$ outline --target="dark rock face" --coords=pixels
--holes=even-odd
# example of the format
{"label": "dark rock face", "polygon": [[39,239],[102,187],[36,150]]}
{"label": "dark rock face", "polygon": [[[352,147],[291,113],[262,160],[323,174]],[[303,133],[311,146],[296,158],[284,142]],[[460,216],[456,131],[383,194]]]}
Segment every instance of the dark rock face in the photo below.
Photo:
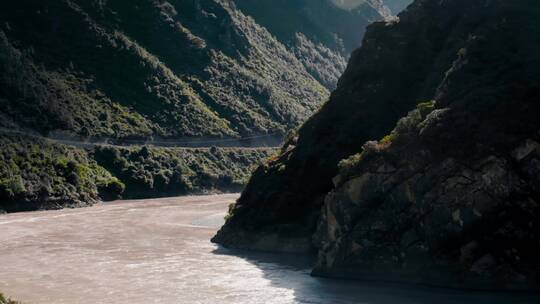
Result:
{"label": "dark rock face", "polygon": [[414,3],[401,15],[399,23],[373,25],[369,28],[362,48],[356,52],[330,101],[300,129],[298,137],[289,141],[278,158],[258,170],[232,212],[232,216],[215,240],[231,246],[252,247],[237,236],[280,235],[283,243],[296,233],[308,240],[314,231],[313,240],[319,254],[314,274],[339,277],[416,282],[459,287],[488,288],[538,288],[540,237],[539,176],[540,170],[540,86],[540,57],[536,51],[540,46],[540,3],[533,1],[443,1],[421,0]]}
{"label": "dark rock face", "polygon": [[[470,32],[456,29],[460,27],[474,27],[478,22],[478,12],[463,17],[462,4],[447,4],[448,10],[442,10],[434,2],[423,1],[413,4],[413,8],[400,15],[401,21],[397,23],[376,23],[369,26],[361,48],[354,52],[347,68],[329,102],[300,128],[297,134],[291,135],[278,157],[256,171],[239,201],[226,229],[256,231],[273,234],[279,231],[285,238],[291,233],[301,232],[307,239],[313,233],[324,197],[332,188],[331,178],[337,174],[337,165],[340,160],[358,152],[366,141],[380,138],[391,131],[398,119],[403,116],[419,102],[432,99],[439,84],[455,58],[455,54],[464,44]],[[217,240],[225,235],[220,233]]]}
{"label": "dark rock face", "polygon": [[[326,198],[323,214],[316,237],[319,242],[319,259],[314,273],[361,278],[371,275],[386,276],[391,280],[410,280],[435,284],[465,285],[474,287],[493,286],[510,287],[538,287],[540,240],[539,172],[540,166],[540,88],[539,83],[540,57],[534,50],[540,46],[539,24],[540,5],[525,5],[526,0],[511,3],[500,1],[486,6],[482,23],[471,34],[435,95],[435,102],[422,104],[399,122],[392,133],[379,142],[368,142],[362,153],[342,162],[341,172],[335,179],[336,187]],[[516,28],[525,34],[515,35]]]}

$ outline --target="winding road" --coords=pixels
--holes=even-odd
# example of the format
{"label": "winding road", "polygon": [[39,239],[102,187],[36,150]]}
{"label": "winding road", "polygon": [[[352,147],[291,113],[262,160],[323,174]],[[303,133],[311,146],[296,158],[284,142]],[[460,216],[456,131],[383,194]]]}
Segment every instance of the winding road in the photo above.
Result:
{"label": "winding road", "polygon": [[84,148],[91,148],[104,145],[109,146],[122,147],[122,148],[147,145],[159,147],[191,149],[207,149],[213,147],[218,147],[235,149],[254,150],[260,150],[275,149],[280,147],[281,143],[276,139],[277,133],[258,135],[240,138],[226,138],[220,139],[203,137],[182,139],[142,140],[123,140],[118,143],[111,139],[93,140],[83,140],[78,138],[57,134],[47,137],[41,135],[34,132],[30,132],[14,129],[0,128],[0,134],[22,136],[44,140],[48,142]]}

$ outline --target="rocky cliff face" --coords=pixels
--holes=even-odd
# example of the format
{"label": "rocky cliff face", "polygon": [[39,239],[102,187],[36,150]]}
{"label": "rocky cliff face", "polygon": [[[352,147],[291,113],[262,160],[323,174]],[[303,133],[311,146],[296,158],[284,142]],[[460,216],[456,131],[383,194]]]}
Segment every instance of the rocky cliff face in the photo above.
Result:
{"label": "rocky cliff face", "polygon": [[540,57],[536,51],[540,45],[540,4],[534,1],[449,1],[417,0],[401,15],[399,22],[373,24],[369,27],[362,48],[355,52],[330,101],[289,140],[278,157],[258,169],[232,212],[232,216],[214,240],[227,246],[284,251],[310,250],[311,240],[319,254],[314,274],[365,279],[400,280],[453,286],[527,288],[538,288],[540,222],[539,193],[540,92],[539,81]]}
{"label": "rocky cliff face", "polygon": [[[438,86],[469,34],[466,30],[460,31],[455,28],[461,26],[462,10],[458,3],[448,11],[440,10],[439,6],[430,2],[414,3],[414,9],[410,9],[400,16],[400,22],[370,24],[361,49],[355,50],[345,72],[328,102],[294,134],[289,137],[280,155],[256,171],[239,201],[233,217],[225,229],[258,231],[272,234],[277,233],[287,236],[293,231],[301,231],[308,245],[310,236],[314,230],[324,197],[332,188],[331,180],[337,173],[337,165],[340,160],[358,152],[366,141],[383,137],[391,131],[396,121],[420,102],[432,99]],[[470,16],[468,20],[475,22],[476,16]],[[217,237],[226,237],[229,233],[222,233]],[[239,239],[234,237],[231,241]]]}

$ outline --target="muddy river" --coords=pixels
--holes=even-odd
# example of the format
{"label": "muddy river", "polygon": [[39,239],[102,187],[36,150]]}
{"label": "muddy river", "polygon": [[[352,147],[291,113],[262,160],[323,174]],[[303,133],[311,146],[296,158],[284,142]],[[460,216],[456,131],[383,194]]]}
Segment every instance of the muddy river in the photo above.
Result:
{"label": "muddy river", "polygon": [[227,250],[210,243],[210,239],[222,223],[227,206],[236,199],[238,195],[218,195],[137,201],[125,201],[98,205],[90,208],[0,215],[0,291],[28,304],[73,303],[235,303],[337,303],[393,304],[432,303],[475,303],[540,303],[540,298],[535,295],[475,292],[322,279],[309,276],[310,260],[302,257],[247,253]]}

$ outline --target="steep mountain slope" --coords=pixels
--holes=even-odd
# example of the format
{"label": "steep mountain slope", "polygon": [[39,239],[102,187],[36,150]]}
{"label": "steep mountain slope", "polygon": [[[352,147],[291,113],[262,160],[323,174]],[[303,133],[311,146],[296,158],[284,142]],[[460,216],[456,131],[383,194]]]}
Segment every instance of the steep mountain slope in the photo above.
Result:
{"label": "steep mountain slope", "polygon": [[319,274],[358,277],[383,275],[392,280],[407,280],[437,284],[478,287],[539,288],[540,265],[537,258],[540,251],[540,183],[540,81],[540,56],[536,51],[540,45],[540,5],[531,1],[496,1],[486,6],[471,7],[483,11],[478,17],[481,21],[464,45],[434,96],[435,102],[422,104],[399,122],[391,134],[381,141],[367,143],[362,153],[342,162],[340,173],[335,179],[336,187],[327,197],[317,237],[321,251],[315,273]]}
{"label": "steep mountain slope", "polygon": [[[61,131],[84,137],[100,138],[201,137],[240,137],[258,134],[274,134],[279,137],[305,120],[328,97],[328,91],[344,68],[345,49],[337,53],[337,44],[329,39],[334,30],[322,31],[318,29],[348,13],[338,9],[330,10],[329,20],[303,26],[298,32],[291,32],[299,41],[293,45],[280,38],[281,28],[265,28],[241,12],[232,0],[175,0],[97,1],[66,0],[51,2],[24,0],[2,3],[0,11],[0,108],[1,126],[37,130],[44,134]],[[343,27],[352,22],[362,28],[369,22],[383,17],[367,5],[362,11],[364,15],[349,16]],[[337,32],[333,39],[341,41],[349,50],[360,41],[362,30],[354,34]],[[279,19],[258,2],[249,13],[261,12],[275,19]],[[290,11],[289,19],[304,19],[300,11]]]}
{"label": "steep mountain slope", "polygon": [[538,262],[540,227],[539,219],[540,125],[540,57],[536,51],[540,46],[540,3],[526,0],[513,1],[461,0],[451,1],[417,0],[401,15],[399,22],[373,24],[368,29],[362,48],[355,52],[330,101],[301,128],[283,147],[281,155],[257,170],[236,206],[232,209],[230,218],[214,240],[228,246],[285,251],[310,250],[313,242],[319,253],[315,274],[334,276],[391,280],[403,280],[455,286],[480,287],[538,288],[540,266]]}
{"label": "steep mountain slope", "polygon": [[238,8],[246,14],[254,18],[256,22],[268,29],[277,39],[289,48],[304,65],[309,73],[329,89],[334,89],[340,76],[343,72],[350,54],[353,50],[359,47],[367,25],[382,18],[389,18],[403,10],[413,0],[278,0],[234,0]]}
{"label": "steep mountain slope", "polygon": [[237,7],[247,15],[253,17],[256,22],[266,28],[282,43],[287,46],[306,67],[313,76],[328,88],[333,89],[339,77],[344,71],[349,54],[360,45],[366,26],[370,23],[389,16],[389,12],[383,10],[380,1],[366,2],[357,5],[351,10],[343,9],[337,6],[330,0],[234,0]]}
{"label": "steep mountain slope", "polygon": [[[237,141],[230,138],[242,138],[241,144],[276,145],[287,131],[299,125],[325,101],[339,74],[345,67],[345,59],[353,45],[358,45],[366,22],[384,17],[367,4],[353,14],[331,6],[328,1],[306,2],[306,7],[320,13],[316,19],[303,9],[288,11],[287,19],[302,21],[287,28],[276,27],[260,18],[261,13],[276,20],[283,12],[275,3],[263,2],[249,8],[250,17],[236,7],[244,1],[222,0],[89,0],[66,0],[52,1],[23,0],[2,2],[0,10],[0,144],[2,151],[0,162],[0,209],[14,211],[89,205],[100,199],[110,199],[118,197],[140,198],[212,191],[240,191],[253,165],[261,163],[274,150],[224,149],[180,149],[129,147],[97,147],[80,143],[87,140],[97,142],[110,141],[120,144],[197,142],[197,147],[221,143],[220,137],[233,146]],[[353,36],[343,28],[352,24],[362,28]],[[318,6],[328,8],[326,18],[321,19],[321,10]],[[294,42],[283,37],[283,31],[288,31]],[[42,136],[58,140],[43,140]]]}

